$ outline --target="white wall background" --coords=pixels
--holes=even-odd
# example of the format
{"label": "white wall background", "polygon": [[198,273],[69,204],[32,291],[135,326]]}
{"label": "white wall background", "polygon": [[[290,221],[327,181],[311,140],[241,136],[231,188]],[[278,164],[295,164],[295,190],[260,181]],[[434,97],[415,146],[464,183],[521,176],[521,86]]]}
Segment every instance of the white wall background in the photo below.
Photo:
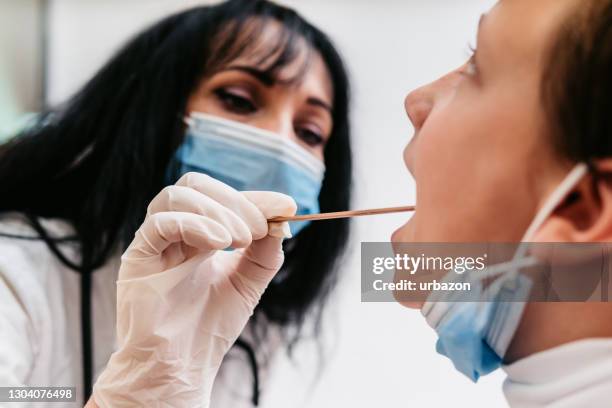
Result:
{"label": "white wall background", "polygon": [[[403,167],[402,150],[413,133],[403,109],[403,100],[408,91],[465,62],[469,42],[473,42],[479,15],[493,4],[493,0],[389,0],[381,1],[351,0],[285,0],[331,36],[345,56],[353,81],[354,98],[353,121],[355,152],[355,208],[409,204],[414,202],[414,183]],[[399,215],[356,220],[350,254],[342,271],[343,277],[328,313],[327,336],[333,341],[323,374],[316,374],[315,347],[307,345],[299,348],[294,363],[281,358],[274,373],[273,383],[264,400],[265,407],[421,407],[482,407],[505,406],[501,391],[502,374],[498,372],[473,385],[454,370],[449,362],[434,352],[435,337],[418,312],[405,309],[396,304],[366,304],[360,302],[360,278],[359,243],[363,241],[387,241],[392,231],[405,221],[405,216]],[[199,2],[172,0],[128,1],[117,0],[51,0],[52,25],[49,94],[51,102],[59,102],[76,90],[122,42],[142,27],[169,12]]]}
{"label": "white wall background", "polygon": [[42,28],[40,22],[42,10],[42,0],[22,0],[18,1],[0,0],[0,142],[13,133],[21,122],[20,118],[24,113],[37,111],[41,108],[42,86]]}
{"label": "white wall background", "polygon": [[41,83],[41,29],[40,20],[42,7],[40,0],[24,0],[16,1],[0,0],[0,26],[2,30],[0,37],[0,71],[5,76],[6,85],[11,87],[6,90],[14,100],[14,107],[21,112],[30,111],[40,109]]}

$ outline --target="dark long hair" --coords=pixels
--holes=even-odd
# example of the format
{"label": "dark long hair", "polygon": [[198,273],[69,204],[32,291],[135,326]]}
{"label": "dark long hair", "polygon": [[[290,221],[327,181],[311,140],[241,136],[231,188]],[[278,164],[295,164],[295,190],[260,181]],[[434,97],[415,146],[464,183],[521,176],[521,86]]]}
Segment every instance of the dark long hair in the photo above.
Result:
{"label": "dark long hair", "polygon": [[[89,273],[102,265],[119,249],[125,248],[144,219],[148,203],[166,184],[166,171],[173,155],[184,138],[183,118],[188,98],[200,81],[221,65],[249,51],[258,34],[240,35],[243,30],[251,29],[253,18],[262,24],[255,24],[255,30],[260,29],[269,21],[279,22],[282,29],[276,46],[262,57],[272,75],[296,58],[297,39],[304,39],[309,49],[321,55],[329,71],[333,85],[333,131],[324,152],[326,172],[319,198],[321,211],[345,210],[349,207],[351,178],[351,159],[348,116],[349,96],[347,75],[342,60],[327,36],[291,10],[264,0],[231,0],[217,5],[193,8],[166,18],[136,36],[123,48],[77,93],[63,105],[42,114],[36,124],[0,147],[0,212],[18,211],[25,214],[44,237],[45,232],[37,221],[38,217],[51,217],[66,220],[74,227],[80,247],[81,259],[79,264],[67,263],[85,276],[87,290]],[[277,280],[271,283],[254,314],[293,332],[290,343],[296,339],[308,313],[320,316],[322,301],[335,281],[335,263],[343,250],[348,236],[348,224],[344,219],[310,225],[285,244],[286,260]],[[52,250],[58,252],[52,241],[46,239]],[[83,324],[90,325],[89,319],[83,318]]]}

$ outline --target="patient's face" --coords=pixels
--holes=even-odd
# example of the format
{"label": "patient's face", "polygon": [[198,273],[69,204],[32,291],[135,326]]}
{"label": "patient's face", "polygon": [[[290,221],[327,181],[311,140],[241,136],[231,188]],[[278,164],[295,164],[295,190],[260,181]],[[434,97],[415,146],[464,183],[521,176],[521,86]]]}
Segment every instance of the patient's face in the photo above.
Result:
{"label": "patient's face", "polygon": [[415,128],[415,136],[404,151],[404,159],[417,184],[417,210],[412,219],[393,234],[394,242],[515,242],[520,240],[539,207],[573,165],[557,158],[552,147],[550,129],[541,103],[540,84],[547,50],[554,40],[557,27],[570,10],[574,0],[503,0],[481,19],[476,53],[472,61],[436,81],[409,94],[406,100],[406,110]]}

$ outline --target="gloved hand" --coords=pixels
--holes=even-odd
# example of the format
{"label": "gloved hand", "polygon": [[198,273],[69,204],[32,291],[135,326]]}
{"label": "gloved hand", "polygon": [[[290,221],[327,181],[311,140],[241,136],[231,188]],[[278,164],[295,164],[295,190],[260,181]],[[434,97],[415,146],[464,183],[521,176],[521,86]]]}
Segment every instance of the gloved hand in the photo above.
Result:
{"label": "gloved hand", "polygon": [[[123,256],[117,284],[117,326],[118,348],[94,386],[93,396],[98,407],[208,407],[213,382],[224,356],[242,331],[269,282],[280,268],[284,258],[281,245],[284,236],[290,236],[287,223],[268,225],[267,218],[294,215],[296,203],[286,195],[270,192],[239,192],[209,176],[189,172],[174,185],[166,188],[149,204],[146,219]],[[229,247],[242,249],[222,251]]]}

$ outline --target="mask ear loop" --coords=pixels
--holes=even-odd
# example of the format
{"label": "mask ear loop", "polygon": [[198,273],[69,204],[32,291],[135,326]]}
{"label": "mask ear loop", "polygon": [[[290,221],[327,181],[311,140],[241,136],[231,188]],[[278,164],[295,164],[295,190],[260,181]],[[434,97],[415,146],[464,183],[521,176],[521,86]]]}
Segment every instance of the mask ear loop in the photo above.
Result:
{"label": "mask ear loop", "polygon": [[515,254],[514,259],[519,259],[524,257],[531,240],[537,231],[550,216],[563,200],[571,191],[589,172],[589,166],[585,163],[579,163],[574,168],[565,178],[547,200],[545,204],[539,211],[528,229],[521,240],[521,243]]}
{"label": "mask ear loop", "polygon": [[[523,237],[519,246],[516,251],[511,263],[517,266],[509,270],[507,274],[504,278],[510,282],[519,274],[522,267],[520,261],[525,258],[531,242],[530,241],[536,233],[564,199],[578,183],[581,180],[589,173],[589,164],[584,163],[578,163],[562,181],[553,193],[549,196],[544,205],[538,212]],[[515,290],[515,286],[511,284],[510,288]]]}

